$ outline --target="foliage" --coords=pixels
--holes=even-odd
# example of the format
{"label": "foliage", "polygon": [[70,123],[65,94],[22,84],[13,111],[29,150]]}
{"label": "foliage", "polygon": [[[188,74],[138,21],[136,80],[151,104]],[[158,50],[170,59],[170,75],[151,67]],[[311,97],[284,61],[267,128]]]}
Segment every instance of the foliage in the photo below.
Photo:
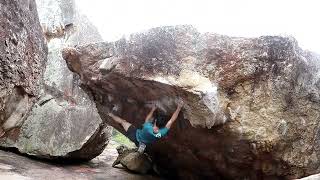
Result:
{"label": "foliage", "polygon": [[112,136],[112,140],[120,144],[123,144],[129,147],[135,147],[135,144],[132,142],[125,136],[121,133],[115,129],[113,129]]}

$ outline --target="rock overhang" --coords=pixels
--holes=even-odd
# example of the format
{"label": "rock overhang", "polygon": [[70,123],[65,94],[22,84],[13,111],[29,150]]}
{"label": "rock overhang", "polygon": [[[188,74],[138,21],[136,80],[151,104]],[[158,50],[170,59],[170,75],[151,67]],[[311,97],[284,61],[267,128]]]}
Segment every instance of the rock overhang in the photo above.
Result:
{"label": "rock overhang", "polygon": [[[188,157],[178,156],[177,164],[173,163],[167,168],[172,170],[179,169],[183,172],[188,171],[200,176],[198,170],[188,166],[191,161],[208,176],[216,176],[209,173],[209,169],[226,177],[250,177],[254,179],[260,173],[264,176],[299,177],[315,171],[318,162],[298,155],[290,146],[296,142],[299,135],[303,136],[300,141],[309,141],[313,133],[301,129],[302,127],[315,128],[317,112],[301,107],[300,103],[317,110],[318,103],[310,101],[306,95],[316,98],[314,91],[317,87],[309,83],[307,79],[318,82],[314,76],[313,72],[319,72],[319,68],[314,68],[315,56],[300,49],[294,39],[290,37],[264,36],[257,38],[242,38],[230,37],[207,33],[201,34],[190,26],[175,26],[155,28],[145,32],[132,35],[129,39],[124,39],[114,42],[104,42],[64,49],[62,53],[68,64],[70,69],[79,74],[83,84],[89,93],[93,93],[100,115],[113,126],[121,130],[121,127],[108,120],[107,112],[114,107],[119,115],[136,125],[141,125],[148,109],[148,103],[155,102],[169,114],[174,111],[177,97],[181,97],[186,103],[182,113],[168,138],[155,145],[151,152],[162,165],[173,159],[169,154],[187,153]],[[311,162],[305,165],[309,170],[303,170],[299,164],[303,161]],[[305,154],[311,155],[316,152],[311,150]],[[207,154],[203,152],[203,148],[208,150]],[[160,160],[157,156],[165,159]]]}

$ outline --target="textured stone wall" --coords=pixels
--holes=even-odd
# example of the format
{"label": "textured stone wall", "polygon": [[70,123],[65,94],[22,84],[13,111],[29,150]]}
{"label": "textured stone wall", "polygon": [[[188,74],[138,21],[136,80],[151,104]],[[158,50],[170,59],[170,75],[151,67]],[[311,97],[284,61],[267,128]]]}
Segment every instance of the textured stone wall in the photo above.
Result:
{"label": "textured stone wall", "polygon": [[[0,125],[2,137],[4,132],[8,143],[15,141],[19,133],[21,124],[23,123],[35,101],[39,97],[44,69],[47,57],[47,49],[38,19],[37,11],[35,2],[32,0],[28,1],[20,0],[4,0],[0,2],[0,58]],[[3,141],[3,136],[1,140]]]}
{"label": "textured stone wall", "polygon": [[114,127],[121,131],[121,127],[111,121],[106,114],[112,109],[118,115],[139,127],[148,113],[150,102],[157,102],[158,107],[169,116],[175,110],[177,97],[181,97],[185,102],[184,109],[167,137],[150,147],[149,151],[163,174],[180,177],[182,179],[223,177],[232,179],[295,178],[319,172],[318,130],[319,118],[319,56],[313,53],[301,50],[295,40],[290,37],[264,36],[257,38],[245,38],[231,37],[208,33],[200,34],[191,26],[156,27],[143,33],[132,34],[129,38],[114,42],[96,43],[64,49],[63,56],[71,70],[80,75],[83,86],[87,87],[87,92],[93,94],[101,117],[108,121]]}
{"label": "textured stone wall", "polygon": [[[10,132],[6,133],[1,139],[2,147],[16,147],[20,152],[44,158],[63,158],[89,160],[97,156],[103,151],[109,140],[111,133],[111,128],[106,125],[101,119],[97,112],[95,105],[90,98],[79,86],[78,77],[68,69],[65,62],[62,58],[60,50],[65,46],[83,44],[96,41],[101,41],[101,37],[96,29],[85,16],[81,15],[76,6],[74,0],[63,1],[37,0],[37,8],[33,0],[29,7],[33,9],[28,15],[33,17],[36,24],[37,30],[31,33],[36,34],[36,37],[41,39],[42,45],[46,42],[48,49],[48,60],[46,64],[42,63],[37,63],[35,68],[33,63],[25,66],[33,71],[45,72],[41,78],[42,85],[36,84],[38,98],[35,104],[23,123],[19,123],[19,129],[14,132],[14,139],[10,138]],[[19,94],[20,104],[13,105],[20,108],[19,112],[26,108],[25,104],[27,100]],[[21,0],[12,6],[25,6],[25,2]],[[27,84],[32,84],[33,80],[25,79]],[[11,9],[12,13],[21,13],[16,9]],[[37,16],[37,9],[39,13],[40,24]],[[4,71],[4,75],[10,75],[10,74]],[[17,20],[26,15],[21,15]],[[32,79],[31,75],[25,76]],[[4,125],[9,124],[9,119]],[[5,26],[9,29],[13,27]],[[15,92],[20,93],[19,89]],[[31,44],[25,44],[26,47]],[[17,56],[20,54],[15,52]]]}

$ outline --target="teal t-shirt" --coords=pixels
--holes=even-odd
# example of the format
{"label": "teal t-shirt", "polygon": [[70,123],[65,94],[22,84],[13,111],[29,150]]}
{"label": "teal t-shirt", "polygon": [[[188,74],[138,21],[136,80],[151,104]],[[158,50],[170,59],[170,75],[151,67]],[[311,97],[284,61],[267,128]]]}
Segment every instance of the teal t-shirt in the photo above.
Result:
{"label": "teal t-shirt", "polygon": [[136,132],[136,137],[138,142],[141,142],[146,144],[150,144],[167,135],[169,129],[165,127],[160,129],[156,135],[153,131],[153,124],[150,122],[145,122],[143,125],[142,129],[138,129]]}

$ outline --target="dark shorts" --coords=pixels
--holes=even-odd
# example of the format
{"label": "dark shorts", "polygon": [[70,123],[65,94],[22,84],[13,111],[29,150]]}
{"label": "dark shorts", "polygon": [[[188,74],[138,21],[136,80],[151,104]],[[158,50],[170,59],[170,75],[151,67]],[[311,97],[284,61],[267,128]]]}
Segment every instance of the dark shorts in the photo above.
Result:
{"label": "dark shorts", "polygon": [[131,141],[135,143],[136,146],[140,145],[139,144],[139,143],[136,138],[136,135],[137,129],[134,125],[130,125],[127,132],[124,132],[127,134],[125,134]]}

